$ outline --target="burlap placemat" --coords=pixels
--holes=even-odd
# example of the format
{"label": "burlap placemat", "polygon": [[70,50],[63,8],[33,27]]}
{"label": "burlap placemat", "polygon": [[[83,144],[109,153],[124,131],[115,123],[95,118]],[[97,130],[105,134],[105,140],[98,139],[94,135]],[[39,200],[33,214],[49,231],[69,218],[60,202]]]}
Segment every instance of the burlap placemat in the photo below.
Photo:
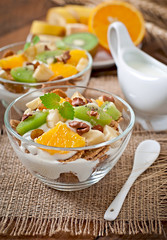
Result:
{"label": "burlap placemat", "polygon": [[[10,145],[6,134],[0,137],[0,230],[0,234],[9,234],[13,236],[30,235],[52,236],[59,231],[68,231],[72,234],[91,234],[95,236],[100,235],[107,235],[112,232],[113,233],[126,234],[124,233],[134,234],[138,232],[147,233],[153,232],[158,233],[162,232],[161,221],[167,220],[167,152],[167,132],[156,133],[143,131],[140,126],[136,125],[130,142],[122,157],[108,175],[98,183],[85,190],[74,192],[60,192],[50,188],[41,183],[29,174],[16,157]],[[108,222],[103,219],[104,213],[125,182],[132,168],[133,159],[135,150],[140,141],[150,138],[158,140],[161,145],[161,152],[159,157],[155,163],[135,182],[126,199],[122,209],[117,219],[113,222]],[[114,93],[121,95],[116,77],[92,78],[90,85],[96,87],[112,91]]]}

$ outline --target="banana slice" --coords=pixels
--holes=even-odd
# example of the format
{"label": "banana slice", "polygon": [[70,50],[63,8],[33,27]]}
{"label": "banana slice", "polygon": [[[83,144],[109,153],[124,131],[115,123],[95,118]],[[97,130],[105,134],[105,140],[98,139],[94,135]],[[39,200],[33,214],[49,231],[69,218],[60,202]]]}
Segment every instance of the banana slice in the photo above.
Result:
{"label": "banana slice", "polygon": [[105,141],[104,135],[101,131],[95,130],[91,130],[88,132],[83,134],[82,137],[84,137],[86,140],[86,142],[88,146],[98,144]]}
{"label": "banana slice", "polygon": [[88,32],[88,26],[84,24],[76,23],[74,24],[66,24],[66,34],[67,36],[73,34],[73,33],[84,32]]}
{"label": "banana slice", "polygon": [[27,108],[31,109],[32,110],[36,109],[42,102],[40,98],[38,97],[39,98],[35,98],[35,99],[31,101],[26,104]]}
{"label": "banana slice", "polygon": [[7,79],[7,75],[6,71],[1,69],[0,72],[0,77],[3,78]]}
{"label": "banana slice", "polygon": [[33,76],[37,81],[41,82],[49,80],[50,77],[54,75],[53,71],[52,71],[44,64],[40,64],[36,69],[33,75]]}
{"label": "banana slice", "polygon": [[[103,130],[104,136],[105,141],[108,141],[115,138],[119,135],[119,132],[118,132],[113,128],[107,125],[106,125]],[[115,141],[117,142],[111,144],[112,147],[115,148],[113,147],[118,147],[121,142],[119,139],[118,141]]]}
{"label": "banana slice", "polygon": [[37,53],[37,50],[35,46],[31,46],[24,51],[24,55],[30,63],[32,61],[34,60]]}
{"label": "banana slice", "polygon": [[52,108],[49,112],[48,116],[47,117],[47,125],[49,128],[53,128],[59,121],[63,122],[64,120],[59,113],[57,109],[53,110]]}
{"label": "banana slice", "polygon": [[57,25],[61,26],[65,26],[68,23],[76,23],[77,21],[73,15],[66,9],[68,8],[62,7],[53,7],[55,8],[50,8],[47,13],[46,19],[48,23]]}
{"label": "banana slice", "polygon": [[81,58],[78,63],[76,67],[77,71],[80,72],[85,69],[88,64],[88,59],[84,58]]}
{"label": "banana slice", "polygon": [[64,36],[65,34],[65,28],[59,24],[54,23],[56,24],[55,25],[47,23],[48,22],[40,21],[33,21],[32,25],[31,26],[30,33],[35,34],[44,34],[60,36]]}

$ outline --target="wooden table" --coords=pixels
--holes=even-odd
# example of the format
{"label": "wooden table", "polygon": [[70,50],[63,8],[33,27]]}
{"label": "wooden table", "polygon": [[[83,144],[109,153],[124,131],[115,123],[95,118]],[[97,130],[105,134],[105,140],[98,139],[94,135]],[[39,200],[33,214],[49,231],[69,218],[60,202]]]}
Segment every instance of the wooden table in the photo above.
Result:
{"label": "wooden table", "polygon": [[[52,7],[54,5],[51,1],[45,0],[38,0],[38,7],[37,9],[35,5],[37,1],[31,0],[22,1],[22,0],[7,0],[3,1],[0,1],[0,47],[15,42],[20,41],[24,41],[29,32],[31,21],[34,19],[44,18],[45,15],[48,8]],[[20,237],[0,236],[0,239],[13,239],[18,240],[22,239],[35,240],[40,240],[45,239],[49,240],[58,239],[65,239],[72,240],[76,239],[89,240],[93,239],[104,240],[121,240],[125,239],[130,240],[136,240],[143,239],[151,240],[155,239],[159,240],[163,240],[167,239],[166,234],[167,236],[167,224],[165,221],[163,225],[164,227],[164,235],[155,235],[157,234],[147,235],[139,234],[131,236],[127,235],[122,236],[113,234],[107,237],[103,237],[99,236],[100,237],[95,238],[91,236],[71,236],[67,233],[62,232],[58,233],[53,237],[48,237],[48,236],[40,238],[41,237]],[[99,72],[93,72],[94,77],[99,74]],[[0,108],[2,108],[2,104],[0,102]],[[1,117],[0,122],[1,126],[2,119]],[[25,14],[26,11],[29,14]]]}

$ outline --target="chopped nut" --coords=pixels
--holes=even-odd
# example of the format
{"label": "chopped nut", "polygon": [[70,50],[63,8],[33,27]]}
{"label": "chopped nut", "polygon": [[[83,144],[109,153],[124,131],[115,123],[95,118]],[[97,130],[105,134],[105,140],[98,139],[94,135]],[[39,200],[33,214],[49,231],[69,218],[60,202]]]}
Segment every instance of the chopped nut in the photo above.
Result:
{"label": "chopped nut", "polygon": [[62,63],[67,63],[67,60],[71,58],[70,52],[68,51],[67,51],[62,54],[63,55],[57,56],[55,57],[57,61],[64,62]]}
{"label": "chopped nut", "polygon": [[89,131],[90,130],[90,126],[87,124],[83,122],[75,121],[73,121],[69,123],[69,126],[73,128],[76,128],[76,132],[80,135],[81,135]]}
{"label": "chopped nut", "polygon": [[20,122],[21,121],[17,120],[11,119],[10,122],[11,127],[15,130],[16,130],[16,128]]}
{"label": "chopped nut", "polygon": [[115,102],[114,97],[112,96],[108,96],[104,95],[103,94],[102,99],[104,102],[107,101],[111,102]]}
{"label": "chopped nut", "polygon": [[114,120],[112,120],[110,124],[111,128],[112,126],[116,131],[120,130],[118,128],[118,122]]}
{"label": "chopped nut", "polygon": [[31,133],[31,139],[33,139],[34,141],[34,139],[39,137],[45,132],[41,129],[34,129]]}
{"label": "chopped nut", "polygon": [[66,97],[65,100],[66,101],[70,103],[71,104],[72,104],[72,100],[68,97]]}
{"label": "chopped nut", "polygon": [[87,103],[92,103],[92,100],[90,99],[86,99]]}
{"label": "chopped nut", "polygon": [[92,116],[96,117],[98,114],[98,112],[96,111],[91,110],[90,112],[90,116]]}
{"label": "chopped nut", "polygon": [[66,94],[63,90],[59,89],[55,89],[50,92],[51,93],[55,93],[60,96],[60,97],[65,98],[68,96]]}
{"label": "chopped nut", "polygon": [[27,119],[29,117],[33,115],[31,114],[25,114],[24,116],[23,114],[21,121],[23,121]]}
{"label": "chopped nut", "polygon": [[12,50],[9,50],[5,51],[2,57],[3,58],[4,58],[14,55],[14,52]]}
{"label": "chopped nut", "polygon": [[25,153],[28,153],[26,154],[30,153],[28,149],[25,149]]}
{"label": "chopped nut", "polygon": [[86,104],[86,102],[83,102],[85,101],[81,98],[75,97],[74,99],[73,97],[72,104],[72,105],[76,107],[77,106],[81,106]]}
{"label": "chopped nut", "polygon": [[44,47],[45,51],[49,51],[50,49],[46,44]]}
{"label": "chopped nut", "polygon": [[92,128],[93,130],[97,130],[103,132],[103,127],[102,126],[98,124],[98,125],[93,126]]}

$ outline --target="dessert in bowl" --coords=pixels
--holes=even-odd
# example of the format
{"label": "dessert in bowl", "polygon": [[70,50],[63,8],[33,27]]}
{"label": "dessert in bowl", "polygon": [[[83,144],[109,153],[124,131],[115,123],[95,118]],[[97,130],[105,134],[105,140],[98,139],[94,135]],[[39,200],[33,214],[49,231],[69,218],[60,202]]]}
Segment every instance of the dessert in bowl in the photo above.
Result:
{"label": "dessert in bowl", "polygon": [[72,86],[81,85],[86,86],[89,80],[92,66],[92,59],[91,55],[87,52],[83,50],[77,49],[72,49],[66,50],[58,49],[54,42],[38,42],[38,37],[36,36],[31,43],[20,42],[9,45],[4,47],[0,49],[0,98],[6,106],[18,97],[27,92],[30,92],[36,89],[49,86],[58,84],[67,85],[74,85]]}
{"label": "dessert in bowl", "polygon": [[[8,135],[12,146],[18,157],[25,167],[37,178],[49,186],[59,190],[68,191],[79,190],[88,187],[97,182],[101,179],[111,170],[123,153],[129,141],[134,123],[135,119],[133,111],[129,105],[122,99],[108,92],[91,88],[82,87],[64,86],[57,86],[57,88],[52,86],[26,94],[17,99],[9,105],[5,113],[5,123]],[[27,102],[24,113],[17,108],[19,102]],[[34,92],[39,95],[34,99]]]}

